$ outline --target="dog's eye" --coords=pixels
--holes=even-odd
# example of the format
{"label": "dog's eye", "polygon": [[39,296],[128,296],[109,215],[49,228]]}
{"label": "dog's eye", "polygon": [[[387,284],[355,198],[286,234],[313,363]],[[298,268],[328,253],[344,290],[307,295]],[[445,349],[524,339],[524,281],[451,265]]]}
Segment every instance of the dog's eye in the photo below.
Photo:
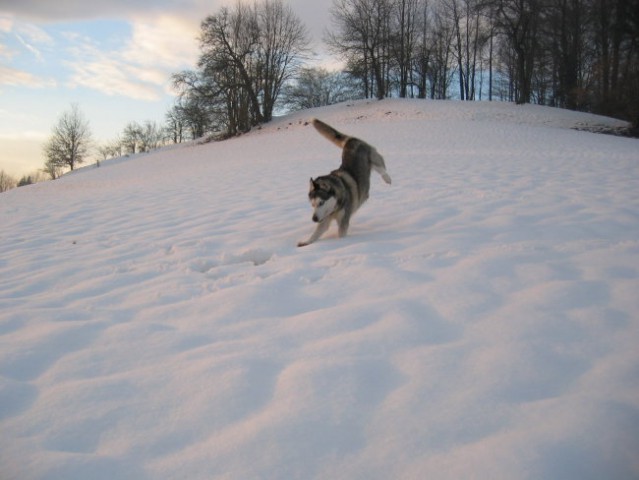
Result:
{"label": "dog's eye", "polygon": [[324,205],[325,201],[323,200],[322,199],[319,203],[319,205],[320,207]]}

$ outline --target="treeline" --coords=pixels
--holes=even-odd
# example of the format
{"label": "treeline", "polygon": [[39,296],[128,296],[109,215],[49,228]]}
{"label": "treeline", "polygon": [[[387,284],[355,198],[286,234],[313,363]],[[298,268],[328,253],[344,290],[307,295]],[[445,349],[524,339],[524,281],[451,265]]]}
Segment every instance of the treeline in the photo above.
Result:
{"label": "treeline", "polygon": [[486,100],[497,99],[519,103],[533,103],[599,113],[629,120],[637,127],[639,123],[639,0],[334,0],[331,11],[332,23],[324,41],[345,65],[344,71],[330,81],[322,71],[302,68],[308,43],[303,25],[290,9],[277,0],[267,0],[259,4],[236,4],[204,19],[200,40],[201,55],[196,70],[176,73],[173,80],[180,93],[177,107],[188,125],[197,125],[200,133],[217,129],[231,136],[271,119],[277,100],[282,107],[297,108],[323,105],[349,98],[384,98],[393,96],[437,99]]}
{"label": "treeline", "polygon": [[52,134],[44,146],[45,164],[42,171],[52,179],[58,178],[67,168],[72,171],[79,165],[85,162],[93,152],[97,152],[98,156],[96,163],[98,167],[101,160],[133,154],[148,152],[164,145],[170,142],[170,131],[153,121],[147,121],[142,124],[135,122],[129,122],[123,129],[119,136],[103,144],[96,144],[93,140],[88,120],[84,117],[77,104],[72,104],[70,109],[61,115],[52,130]]}
{"label": "treeline", "polygon": [[501,100],[519,103],[533,103],[599,113],[631,121],[636,130],[639,126],[639,0],[332,0],[331,25],[323,39],[332,53],[343,62],[344,70],[336,73],[308,66],[309,40],[305,26],[284,0],[238,2],[232,7],[223,7],[202,21],[199,39],[200,55],[195,69],[172,74],[172,81],[177,93],[176,101],[166,114],[163,126],[151,121],[127,124],[118,137],[97,147],[92,143],[87,121],[76,106],[61,116],[45,149],[46,163],[43,171],[53,179],[86,160],[90,150],[98,151],[99,160],[149,151],[163,145],[214,135],[222,138],[239,134],[271,120],[275,112],[323,106],[351,99],[398,97],[473,100]]}
{"label": "treeline", "polygon": [[639,109],[639,0],[334,0],[332,14],[334,27],[326,41],[346,63],[348,72],[360,80],[366,96],[384,97],[453,98],[469,100],[498,98],[519,103],[532,103],[591,111],[624,118],[638,123]]}
{"label": "treeline", "polygon": [[91,157],[97,155],[95,159],[96,166],[100,167],[100,162],[107,159],[149,152],[168,144],[181,142],[184,138],[176,139],[172,137],[173,133],[168,126],[160,125],[156,122],[148,120],[141,124],[134,122],[129,122],[118,136],[111,140],[101,144],[94,142],[88,121],[81,112],[77,104],[72,104],[69,109],[61,114],[53,128],[51,135],[43,147],[45,163],[43,168],[17,179],[4,171],[0,171],[0,193],[10,189],[60,177],[67,169],[72,171],[78,166],[86,162]]}

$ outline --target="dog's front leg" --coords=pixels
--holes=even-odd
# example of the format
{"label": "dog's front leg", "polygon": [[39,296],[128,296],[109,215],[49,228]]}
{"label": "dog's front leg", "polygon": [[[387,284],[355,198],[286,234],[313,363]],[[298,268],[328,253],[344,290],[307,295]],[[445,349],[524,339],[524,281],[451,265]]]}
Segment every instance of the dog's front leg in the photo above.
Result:
{"label": "dog's front leg", "polygon": [[348,231],[350,219],[350,215],[344,212],[345,213],[342,213],[341,217],[337,219],[338,223],[338,235],[341,239],[342,238],[346,236]]}
{"label": "dog's front leg", "polygon": [[320,222],[317,226],[315,230],[309,239],[305,241],[300,241],[297,246],[300,247],[309,245],[319,239],[328,229],[332,218],[328,217]]}

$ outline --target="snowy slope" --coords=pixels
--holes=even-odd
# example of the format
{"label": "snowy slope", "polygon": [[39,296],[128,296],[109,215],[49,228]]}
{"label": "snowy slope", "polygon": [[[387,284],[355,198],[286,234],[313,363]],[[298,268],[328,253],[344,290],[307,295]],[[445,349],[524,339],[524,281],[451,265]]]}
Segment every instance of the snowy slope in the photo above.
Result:
{"label": "snowy slope", "polygon": [[[579,131],[573,127],[620,125],[611,119],[546,108],[503,104],[388,100],[346,104],[290,115],[245,136],[214,144],[182,146],[80,170],[59,180],[0,194],[0,478],[7,479],[575,479],[630,479],[639,477],[639,141]],[[373,177],[370,200],[354,217],[348,238],[338,240],[334,228],[317,244],[300,249],[294,246],[314,229],[306,199],[309,177],[327,173],[339,164],[339,151],[304,122],[314,115],[377,146],[385,156],[393,186]]]}

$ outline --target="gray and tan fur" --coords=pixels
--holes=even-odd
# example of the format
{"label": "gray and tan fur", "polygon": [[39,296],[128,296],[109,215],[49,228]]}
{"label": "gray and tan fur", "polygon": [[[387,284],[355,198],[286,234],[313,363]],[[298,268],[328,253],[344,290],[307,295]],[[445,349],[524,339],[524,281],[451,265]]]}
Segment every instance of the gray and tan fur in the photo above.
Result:
{"label": "gray and tan fur", "polygon": [[342,149],[342,162],[339,168],[326,175],[310,180],[309,200],[314,210],[312,220],[318,224],[308,240],[299,242],[297,246],[306,246],[318,240],[328,229],[332,220],[337,221],[339,237],[344,237],[347,233],[351,217],[368,198],[370,187],[370,175],[372,169],[380,174],[387,184],[391,184],[391,179],[386,170],[384,159],[375,148],[360,139],[342,134],[332,127],[317,119],[313,119],[312,124],[321,135]]}

